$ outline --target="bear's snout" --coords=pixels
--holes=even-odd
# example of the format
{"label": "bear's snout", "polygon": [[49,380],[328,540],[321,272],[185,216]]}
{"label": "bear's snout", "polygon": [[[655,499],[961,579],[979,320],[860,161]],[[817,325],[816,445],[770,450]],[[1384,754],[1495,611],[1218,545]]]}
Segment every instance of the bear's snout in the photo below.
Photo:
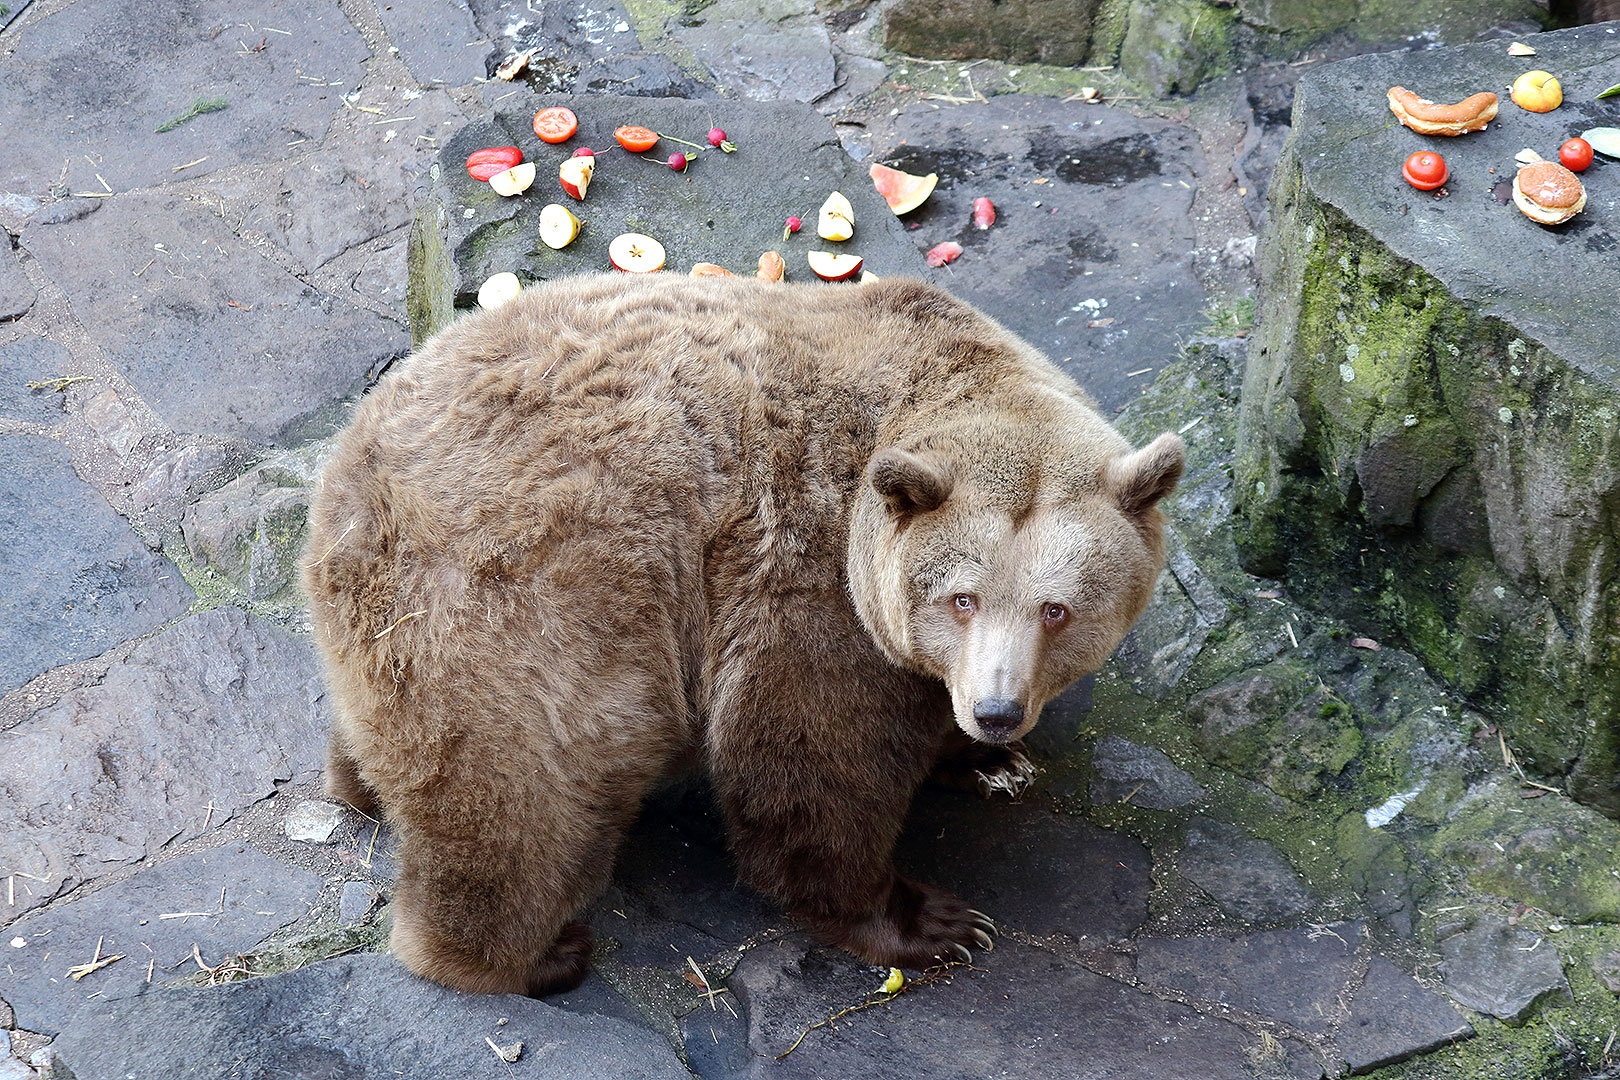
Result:
{"label": "bear's snout", "polygon": [[1024,722],[1025,710],[1021,702],[1010,699],[986,699],[975,703],[973,709],[974,719],[988,740],[998,742],[1008,741]]}

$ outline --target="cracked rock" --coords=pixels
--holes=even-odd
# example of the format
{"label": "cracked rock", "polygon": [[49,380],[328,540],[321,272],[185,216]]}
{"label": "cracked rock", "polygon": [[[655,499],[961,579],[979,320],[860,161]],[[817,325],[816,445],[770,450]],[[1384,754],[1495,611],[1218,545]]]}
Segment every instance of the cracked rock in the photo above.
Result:
{"label": "cracked rock", "polygon": [[1445,991],[1461,1004],[1477,1012],[1489,1014],[1513,1025],[1525,1021],[1544,998],[1569,996],[1569,988],[1556,947],[1551,942],[1526,929],[1509,925],[1503,918],[1486,917],[1473,928],[1443,940],[1438,946],[1445,958],[1440,967]]}

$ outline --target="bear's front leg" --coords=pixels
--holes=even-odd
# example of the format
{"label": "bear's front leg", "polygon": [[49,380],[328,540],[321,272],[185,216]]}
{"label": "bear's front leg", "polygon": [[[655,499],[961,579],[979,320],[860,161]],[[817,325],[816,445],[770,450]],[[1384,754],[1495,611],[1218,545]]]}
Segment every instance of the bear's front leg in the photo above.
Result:
{"label": "bear's front leg", "polygon": [[1039,769],[1026,754],[1022,743],[990,744],[974,740],[953,725],[945,736],[929,782],[940,787],[977,793],[988,800],[1001,791],[1017,802],[1032,784]]}
{"label": "bear's front leg", "polygon": [[950,705],[943,686],[891,667],[873,655],[822,656],[816,679],[798,679],[794,664],[765,663],[726,683],[711,713],[709,762],[743,881],[776,899],[818,941],[846,949],[872,964],[923,969],[942,960],[969,960],[973,949],[993,949],[991,920],[949,892],[902,878],[893,868],[892,851],[914,792],[933,764]]}

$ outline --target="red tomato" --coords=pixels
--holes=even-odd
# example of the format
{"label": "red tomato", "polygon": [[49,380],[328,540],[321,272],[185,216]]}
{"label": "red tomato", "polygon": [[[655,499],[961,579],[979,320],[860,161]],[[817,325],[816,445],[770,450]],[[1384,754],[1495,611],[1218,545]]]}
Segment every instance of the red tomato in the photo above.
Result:
{"label": "red tomato", "polygon": [[1442,156],[1431,151],[1419,151],[1410,155],[1403,164],[1402,174],[1405,180],[1414,187],[1423,190],[1431,190],[1441,187],[1449,179],[1449,171]]}
{"label": "red tomato", "polygon": [[1561,145],[1559,151],[1559,160],[1564,167],[1574,172],[1584,171],[1593,161],[1593,149],[1586,140],[1576,137],[1568,140]]}
{"label": "red tomato", "polygon": [[470,175],[476,180],[486,181],[492,176],[515,166],[523,161],[523,153],[517,147],[493,147],[476,150],[467,159],[466,166]]}
{"label": "red tomato", "polygon": [[651,149],[656,143],[659,137],[657,133],[647,128],[639,126],[622,126],[615,131],[614,136],[621,146],[630,151],[640,153]]}
{"label": "red tomato", "polygon": [[573,136],[578,126],[577,116],[569,109],[564,107],[549,107],[542,109],[535,114],[533,125],[534,133],[546,143],[561,143]]}

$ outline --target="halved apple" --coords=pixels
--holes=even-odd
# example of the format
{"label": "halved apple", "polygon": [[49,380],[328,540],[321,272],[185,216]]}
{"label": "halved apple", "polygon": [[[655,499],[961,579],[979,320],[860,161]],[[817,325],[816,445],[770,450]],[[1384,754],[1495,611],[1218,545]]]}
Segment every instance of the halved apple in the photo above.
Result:
{"label": "halved apple", "polygon": [[833,191],[818,211],[818,235],[825,239],[836,241],[848,240],[853,235],[853,209],[847,198],[839,192]]}
{"label": "halved apple", "polygon": [[833,281],[845,280],[860,272],[863,264],[862,257],[848,253],[837,253],[818,251],[810,251],[807,256],[809,266],[816,275],[824,280]]}
{"label": "halved apple", "polygon": [[863,284],[871,282],[875,282],[881,280],[878,275],[873,274],[868,271],[862,271],[859,279],[859,283]]}
{"label": "halved apple", "polygon": [[528,189],[533,183],[536,173],[536,165],[532,162],[523,162],[490,177],[488,183],[497,193],[505,197],[515,196]]}
{"label": "halved apple", "polygon": [[579,219],[562,205],[553,203],[545,206],[541,211],[539,227],[539,235],[542,241],[550,247],[559,250],[569,245],[578,236],[581,226]]}
{"label": "halved apple", "polygon": [[614,238],[609,245],[609,254],[611,265],[620,270],[635,273],[649,273],[659,270],[664,265],[665,253],[663,246],[653,238],[637,233],[625,233]]}
{"label": "halved apple", "polygon": [[577,156],[564,159],[559,168],[559,177],[563,190],[572,197],[578,200],[584,200],[594,168],[594,156]]}
{"label": "halved apple", "polygon": [[515,298],[521,292],[521,284],[515,274],[510,272],[500,272],[489,277],[478,289],[477,300],[479,307],[486,309],[495,309]]}

